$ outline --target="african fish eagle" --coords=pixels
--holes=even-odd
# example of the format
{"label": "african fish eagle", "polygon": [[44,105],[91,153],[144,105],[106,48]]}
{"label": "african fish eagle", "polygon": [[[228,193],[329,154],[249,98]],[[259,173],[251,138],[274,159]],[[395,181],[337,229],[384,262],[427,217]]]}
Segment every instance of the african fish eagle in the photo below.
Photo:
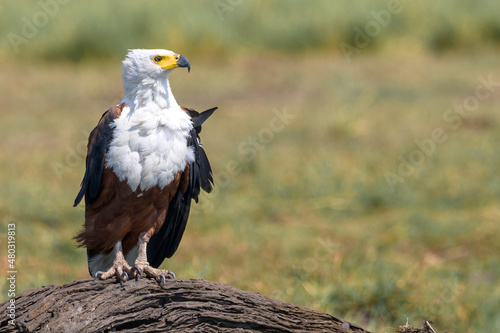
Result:
{"label": "african fish eagle", "polygon": [[157,269],[165,258],[169,258],[176,252],[187,223],[192,198],[198,203],[200,188],[209,193],[213,187],[213,179],[210,165],[199,138],[202,123],[218,108],[213,108],[201,113],[189,108],[179,106],[172,93],[169,82],[169,75],[176,67],[186,67],[190,72],[190,64],[186,57],[168,50],[158,49],[153,50],[135,49],[129,51],[123,63],[123,85],[125,96],[119,105],[112,107],[103,114],[98,124],[90,134],[87,147],[86,168],[80,190],[74,202],[76,207],[85,195],[85,219],[84,228],[75,238],[81,247],[86,247],[90,275],[100,279],[107,279],[114,276],[121,282],[133,277],[137,278],[142,274],[164,284],[167,277],[175,277],[171,271]]}

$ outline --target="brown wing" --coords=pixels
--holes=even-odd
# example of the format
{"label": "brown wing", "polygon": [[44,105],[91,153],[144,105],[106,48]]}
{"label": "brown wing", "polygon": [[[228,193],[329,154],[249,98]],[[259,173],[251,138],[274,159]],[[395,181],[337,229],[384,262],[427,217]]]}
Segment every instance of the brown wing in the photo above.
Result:
{"label": "brown wing", "polygon": [[98,124],[89,135],[87,150],[86,165],[86,170],[81,184],[81,188],[74,202],[74,206],[78,206],[84,195],[86,204],[92,203],[98,196],[101,189],[101,183],[104,166],[105,156],[111,140],[112,139],[113,129],[110,125],[114,120],[120,116],[122,111],[125,106],[125,102],[120,105],[112,107],[103,114]]}
{"label": "brown wing", "polygon": [[188,139],[188,146],[192,147],[195,156],[195,160],[187,166],[182,175],[179,187],[172,200],[170,201],[165,220],[159,232],[152,236],[147,248],[147,253],[148,261],[152,267],[157,267],[162,263],[165,258],[170,258],[176,251],[180,242],[186,226],[190,210],[191,200],[198,202],[198,198],[201,188],[209,194],[213,188],[213,178],[210,164],[203,148],[201,147],[198,134],[201,130],[201,124],[218,108],[213,108],[200,113],[188,108],[182,108],[191,116],[193,124],[193,128]]}

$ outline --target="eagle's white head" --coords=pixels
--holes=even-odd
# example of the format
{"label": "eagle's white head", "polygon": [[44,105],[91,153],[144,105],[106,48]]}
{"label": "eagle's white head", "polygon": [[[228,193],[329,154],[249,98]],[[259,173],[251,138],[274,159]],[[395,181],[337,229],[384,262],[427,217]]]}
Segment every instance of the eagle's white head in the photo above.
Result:
{"label": "eagle's white head", "polygon": [[122,70],[123,85],[125,92],[125,96],[124,100],[128,105],[132,104],[136,109],[143,106],[153,101],[161,108],[178,107],[169,85],[168,76],[173,69],[179,67],[187,67],[189,73],[190,68],[190,64],[186,57],[165,49],[134,49],[129,51],[123,63]]}

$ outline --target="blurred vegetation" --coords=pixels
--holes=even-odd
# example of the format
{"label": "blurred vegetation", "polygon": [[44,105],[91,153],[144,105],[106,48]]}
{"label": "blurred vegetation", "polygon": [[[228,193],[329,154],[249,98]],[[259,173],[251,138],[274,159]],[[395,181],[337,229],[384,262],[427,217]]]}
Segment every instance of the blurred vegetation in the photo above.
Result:
{"label": "blurred vegetation", "polygon": [[[47,284],[59,284],[88,277],[85,250],[76,248],[72,238],[83,223],[83,208],[71,207],[83,175],[86,138],[104,110],[121,100],[120,62],[128,48],[168,48],[186,55],[192,62],[191,74],[179,71],[171,75],[172,88],[179,103],[201,110],[217,105],[220,109],[205,125],[201,136],[215,172],[216,190],[195,205],[183,240],[175,256],[163,264],[182,278],[205,278],[333,314],[381,333],[408,322],[417,326],[422,319],[432,320],[439,331],[452,330],[458,332],[500,331],[500,268],[499,147],[500,139],[499,86],[456,128],[442,119],[446,111],[475,93],[480,77],[500,81],[498,2],[446,1],[402,1],[403,10],[348,63],[339,47],[342,42],[354,45],[354,29],[374,20],[371,12],[387,8],[388,1],[361,1],[350,3],[331,1],[220,1],[165,2],[69,1],[15,54],[6,36],[10,32],[22,34],[23,17],[30,18],[40,10],[40,2],[1,2],[0,7],[0,92],[0,216],[4,225],[15,221],[17,230],[17,292]],[[386,172],[398,173],[401,157],[407,159],[436,128],[442,128],[447,137],[409,176],[389,187]],[[7,271],[6,247],[0,249],[0,271]],[[1,300],[7,299],[6,280],[1,281]],[[272,120],[284,113],[294,116],[286,121]],[[3,245],[6,228],[0,232]]]}
{"label": "blurred vegetation", "polygon": [[[151,1],[147,4],[135,1],[73,1],[42,0],[26,2],[1,2],[0,7],[0,30],[5,37],[10,32],[23,36],[23,17],[32,23],[39,22],[35,38],[29,38],[29,48],[19,44],[19,55],[54,61],[66,60],[79,61],[90,58],[122,58],[127,48],[155,48],[165,45],[189,55],[218,56],[233,55],[250,50],[254,52],[279,51],[297,53],[314,50],[340,52],[339,44],[343,42],[353,45],[357,27],[366,32],[366,23],[376,20],[375,14],[388,9],[393,1],[358,1],[347,4],[339,1],[308,1],[296,0],[264,1],[225,0]],[[373,51],[395,42],[401,42],[416,48],[439,53],[451,50],[467,50],[500,44],[500,3],[496,1],[446,0],[437,2],[400,0],[389,22],[382,27],[366,50]],[[12,51],[9,38],[2,38],[0,46],[8,52]],[[47,21],[40,12],[46,12]],[[39,3],[57,4],[43,6]]]}

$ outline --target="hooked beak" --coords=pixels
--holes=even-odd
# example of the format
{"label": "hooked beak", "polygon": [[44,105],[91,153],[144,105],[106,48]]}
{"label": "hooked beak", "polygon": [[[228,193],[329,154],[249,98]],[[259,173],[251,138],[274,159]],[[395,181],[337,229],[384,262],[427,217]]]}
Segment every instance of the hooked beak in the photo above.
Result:
{"label": "hooked beak", "polygon": [[179,57],[176,64],[177,64],[177,67],[187,67],[188,71],[189,74],[190,70],[190,64],[188,60],[185,56],[181,55],[179,55]]}
{"label": "hooked beak", "polygon": [[160,65],[162,69],[166,70],[170,70],[179,67],[187,67],[189,73],[190,69],[190,64],[188,60],[185,56],[177,54],[173,54],[175,55],[160,55],[153,57],[153,61],[154,61]]}

